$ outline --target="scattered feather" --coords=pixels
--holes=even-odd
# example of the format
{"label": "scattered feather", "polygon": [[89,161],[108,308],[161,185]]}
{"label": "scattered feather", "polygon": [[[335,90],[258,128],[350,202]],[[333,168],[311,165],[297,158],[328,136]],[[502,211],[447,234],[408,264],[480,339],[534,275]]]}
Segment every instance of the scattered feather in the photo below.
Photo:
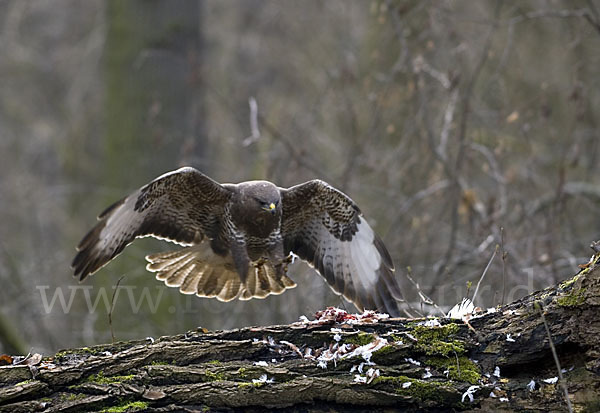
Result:
{"label": "scattered feather", "polygon": [[411,386],[412,384],[412,382],[406,382],[402,383],[402,388],[406,389],[407,388]]}
{"label": "scattered feather", "polygon": [[431,373],[429,368],[425,368],[425,372],[422,377],[424,379],[426,379],[432,377],[432,373]]}
{"label": "scattered feather", "polygon": [[534,380],[533,379],[526,385],[528,386],[526,386],[529,391],[534,391],[535,389],[536,384]]}
{"label": "scattered feather", "polygon": [[41,354],[37,353],[34,354],[24,360],[24,364],[30,366],[30,367],[33,366],[40,364],[40,363],[42,359],[43,358]]}
{"label": "scattered feather", "polygon": [[509,400],[509,399],[505,397],[503,397],[499,398],[499,401],[502,402],[508,402]]}
{"label": "scattered feather", "polygon": [[472,403],[474,401],[474,397],[473,396],[475,393],[480,387],[481,386],[473,385],[469,387],[466,392],[462,394],[462,397],[461,402],[464,402],[467,397],[468,397],[470,402]]}
{"label": "scattered feather", "polygon": [[553,378],[543,379],[542,381],[548,384],[553,384],[557,383],[558,379],[558,377],[551,377]]}
{"label": "scattered feather", "polygon": [[380,372],[379,369],[375,369],[371,368],[367,371],[366,375],[367,379],[367,384],[369,384],[376,378],[380,376]]}
{"label": "scattered feather", "polygon": [[500,378],[500,368],[497,366],[496,366],[493,374],[494,376]]}
{"label": "scattered feather", "polygon": [[442,325],[437,318],[430,318],[432,319],[428,319],[425,321],[418,322],[417,325],[421,326],[432,327],[441,327]]}
{"label": "scattered feather", "polygon": [[453,319],[468,320],[475,310],[475,306],[471,300],[467,298],[463,298],[461,302],[457,304],[448,312],[447,317]]}
{"label": "scattered feather", "polygon": [[367,378],[359,374],[356,374],[354,380],[354,382],[362,383],[366,383],[367,382]]}
{"label": "scattered feather", "polygon": [[415,365],[420,366],[421,364],[420,362],[415,360],[411,358],[405,358],[404,360],[410,363]]}
{"label": "scattered feather", "polygon": [[515,342],[515,341],[511,336],[511,334],[506,334],[506,341],[509,342]]}
{"label": "scattered feather", "polygon": [[259,379],[252,379],[252,383],[254,384],[258,384],[262,383],[269,384],[274,382],[274,379],[272,378],[269,379],[266,374],[264,374],[260,376]]}
{"label": "scattered feather", "polygon": [[337,333],[333,336],[333,339],[338,342],[342,339],[341,335]]}
{"label": "scattered feather", "polygon": [[418,339],[409,333],[404,333],[407,337],[413,341],[417,342],[418,340]]}
{"label": "scattered feather", "polygon": [[347,358],[351,358],[361,356],[369,364],[373,352],[375,352],[388,344],[388,341],[384,338],[380,337],[376,337],[372,342],[362,346],[357,347],[350,353],[345,354],[340,358],[344,359]]}
{"label": "scattered feather", "polygon": [[268,367],[268,363],[265,361],[258,361],[253,363],[255,364],[253,365],[264,367]]}

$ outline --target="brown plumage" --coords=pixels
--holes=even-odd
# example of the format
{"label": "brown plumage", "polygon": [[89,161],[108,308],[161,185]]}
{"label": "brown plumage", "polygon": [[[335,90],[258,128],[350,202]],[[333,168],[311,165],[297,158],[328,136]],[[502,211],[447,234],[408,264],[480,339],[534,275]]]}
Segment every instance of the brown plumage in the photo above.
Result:
{"label": "brown plumage", "polygon": [[178,287],[182,293],[228,301],[235,299],[263,298],[270,294],[278,294],[297,285],[286,275],[292,252],[314,267],[335,292],[342,295],[360,310],[371,309],[386,312],[393,316],[401,314],[397,303],[403,299],[394,272],[392,260],[383,243],[366,222],[355,203],[346,195],[322,181],[314,180],[285,189],[266,181],[251,181],[238,184],[220,184],[193,168],[186,167],[163,175],[111,206],[100,214],[98,224],[78,243],[78,252],[72,263],[74,274],[82,280],[109,262],[137,237],[151,236],[183,245],[182,249],[149,255],[147,269],[168,286]]}

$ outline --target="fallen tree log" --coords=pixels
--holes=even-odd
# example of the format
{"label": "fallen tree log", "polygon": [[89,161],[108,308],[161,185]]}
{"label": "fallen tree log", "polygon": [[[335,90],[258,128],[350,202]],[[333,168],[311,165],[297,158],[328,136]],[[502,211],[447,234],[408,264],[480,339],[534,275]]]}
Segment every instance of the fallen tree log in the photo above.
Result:
{"label": "fallen tree log", "polygon": [[[569,411],[562,384],[575,411],[600,411],[600,254],[596,254],[574,278],[493,311],[471,318],[468,323],[449,319],[389,319],[370,312],[358,317],[331,308],[317,314],[317,319],[279,326],[244,328],[230,331],[212,332],[200,329],[182,335],[65,350],[46,358],[35,356],[0,367],[0,412],[76,412],[99,411],[112,412],[135,411],[161,412],[178,411],[263,411],[267,409],[284,409],[288,411],[387,411],[394,409],[405,411],[511,411],[521,409],[532,411]],[[562,373],[558,371],[550,343],[555,347]]]}

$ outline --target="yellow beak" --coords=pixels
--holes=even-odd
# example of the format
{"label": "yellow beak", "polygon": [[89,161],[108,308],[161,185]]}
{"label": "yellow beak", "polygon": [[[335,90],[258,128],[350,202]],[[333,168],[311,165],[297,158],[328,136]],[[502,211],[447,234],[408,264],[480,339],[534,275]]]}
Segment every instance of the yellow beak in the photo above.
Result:
{"label": "yellow beak", "polygon": [[274,203],[270,203],[268,206],[264,206],[263,209],[264,210],[268,212],[275,213],[276,205]]}

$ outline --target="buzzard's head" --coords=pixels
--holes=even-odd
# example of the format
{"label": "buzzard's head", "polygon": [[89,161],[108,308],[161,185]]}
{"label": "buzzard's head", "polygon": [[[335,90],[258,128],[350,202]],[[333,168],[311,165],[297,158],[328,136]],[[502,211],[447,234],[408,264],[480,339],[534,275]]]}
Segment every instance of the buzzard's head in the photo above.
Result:
{"label": "buzzard's head", "polygon": [[266,236],[274,229],[279,226],[282,213],[281,198],[280,192],[278,187],[271,183],[266,181],[250,181],[239,184],[239,202],[235,204],[232,210],[232,218],[240,225],[254,235],[259,236]]}

